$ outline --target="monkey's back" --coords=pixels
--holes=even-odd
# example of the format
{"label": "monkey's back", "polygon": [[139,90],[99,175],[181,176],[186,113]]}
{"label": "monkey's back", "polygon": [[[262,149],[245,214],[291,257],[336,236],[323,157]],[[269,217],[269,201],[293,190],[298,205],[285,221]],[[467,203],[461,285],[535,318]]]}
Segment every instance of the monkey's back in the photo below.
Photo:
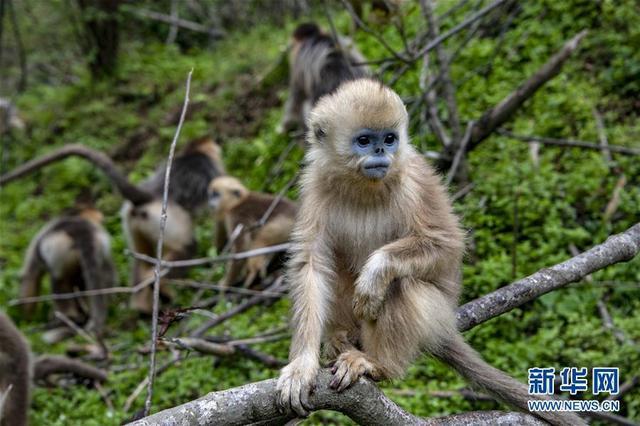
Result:
{"label": "monkey's back", "polygon": [[[233,208],[230,212],[234,219],[234,227],[239,224],[248,225],[252,225],[264,215],[274,201],[276,197],[268,194],[263,194],[255,192],[251,192],[244,201]],[[284,197],[282,197],[275,206],[272,211],[268,220],[268,222],[280,216],[295,217],[298,207],[294,202]]]}
{"label": "monkey's back", "polygon": [[[216,177],[222,175],[222,169],[210,158],[201,152],[195,151],[177,156],[173,163],[170,179],[169,188],[169,197],[178,204],[188,210],[197,209],[206,203],[207,199],[207,189],[211,180]],[[150,180],[143,184],[144,188],[150,191],[159,198],[163,196],[164,186],[165,167],[163,165]]]}

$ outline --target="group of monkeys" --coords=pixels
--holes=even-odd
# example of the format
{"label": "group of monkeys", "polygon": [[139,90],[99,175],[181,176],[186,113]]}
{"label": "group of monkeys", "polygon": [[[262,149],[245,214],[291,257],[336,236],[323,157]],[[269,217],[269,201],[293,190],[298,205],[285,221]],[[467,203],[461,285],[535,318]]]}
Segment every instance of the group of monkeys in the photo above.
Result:
{"label": "group of monkeys", "polygon": [[[331,387],[341,392],[363,376],[376,380],[401,377],[414,359],[426,352],[452,366],[456,371],[498,399],[527,412],[528,387],[483,361],[456,329],[455,311],[461,287],[461,266],[465,238],[445,188],[437,174],[409,142],[407,110],[396,92],[371,78],[363,58],[348,39],[331,37],[311,22],[295,28],[291,50],[290,91],[281,125],[284,130],[303,124],[307,133],[305,162],[300,179],[300,199],[298,204],[284,198],[249,191],[238,179],[225,175],[219,146],[208,137],[191,142],[175,160],[172,171],[163,251],[165,260],[187,259],[194,254],[193,213],[208,204],[214,213],[218,249],[241,224],[243,230],[232,240],[232,251],[239,252],[291,241],[285,273],[292,302],[292,337],[289,364],[282,369],[277,387],[279,408],[305,417],[313,408],[309,401],[317,374],[324,362],[333,367]],[[45,271],[50,274],[54,294],[111,287],[115,277],[107,233],[101,225],[101,213],[88,208],[48,223],[33,240],[27,252],[20,297],[37,295],[40,280]],[[164,181],[161,170],[142,185],[132,185],[107,156],[82,146],[66,146],[53,154],[32,161],[0,178],[0,186],[52,161],[71,155],[85,157],[105,172],[126,200],[120,214],[131,251],[154,257],[159,231]],[[106,295],[88,296],[89,310],[80,298],[55,300],[56,308],[100,336],[104,329],[106,314]],[[12,349],[20,333],[8,333],[9,320],[0,321],[0,396],[4,392],[5,413],[15,405],[26,409],[29,400],[11,401],[19,396],[9,390],[18,373],[5,360],[17,361]],[[242,282],[248,286],[265,271],[269,258],[229,261],[223,283],[227,286]],[[580,417],[568,412],[539,412],[534,414],[555,425],[586,425]],[[153,279],[153,265],[135,258],[131,284],[138,284]],[[132,306],[143,314],[151,312],[151,291],[148,285],[133,295]],[[20,424],[1,415],[1,426]],[[267,220],[255,227],[268,209],[273,209]],[[170,297],[170,290],[161,285],[162,295]]]}

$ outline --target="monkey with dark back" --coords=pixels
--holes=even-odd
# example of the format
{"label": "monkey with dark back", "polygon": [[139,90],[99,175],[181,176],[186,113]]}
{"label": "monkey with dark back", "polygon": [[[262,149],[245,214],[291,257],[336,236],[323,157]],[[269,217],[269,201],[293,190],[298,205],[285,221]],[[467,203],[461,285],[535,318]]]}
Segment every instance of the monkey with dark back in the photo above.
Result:
{"label": "monkey with dark back", "polygon": [[[236,253],[284,243],[289,240],[297,210],[296,204],[287,198],[283,197],[278,200],[264,224],[255,226],[262,218],[276,200],[274,195],[250,191],[236,178],[224,175],[213,180],[209,187],[209,204],[218,222],[223,222],[228,236],[241,224],[242,230],[232,245],[232,252]],[[239,279],[244,279],[244,286],[249,287],[258,276],[264,279],[269,263],[269,258],[266,254],[241,260],[232,260],[227,265],[226,274],[223,280],[223,285],[228,286],[235,284]]]}
{"label": "monkey with dark back", "polygon": [[[341,392],[364,375],[377,380],[401,377],[414,359],[425,351],[450,365],[463,376],[495,397],[527,412],[527,400],[532,399],[526,386],[486,363],[465,341],[457,329],[455,312],[461,287],[461,266],[465,238],[441,181],[424,159],[409,143],[407,113],[399,95],[376,81],[363,79],[343,84],[334,94],[322,98],[310,114],[306,162],[301,181],[301,204],[292,239],[293,243],[287,274],[293,305],[293,333],[289,363],[282,371],[278,382],[279,406],[305,416],[311,408],[308,398],[320,366],[321,343],[324,343],[325,355],[333,363],[331,387]],[[570,412],[535,412],[538,417],[557,425],[580,425],[586,422]]]}
{"label": "monkey with dark back", "polygon": [[[27,251],[23,267],[20,296],[24,298],[38,296],[43,276],[48,273],[51,279],[52,294],[60,294],[86,290],[96,290],[113,287],[116,281],[116,273],[111,254],[110,236],[102,226],[102,214],[96,209],[89,207],[83,207],[76,213],[55,219],[45,225],[33,239]],[[80,325],[87,323],[87,329],[95,332],[97,336],[101,336],[104,330],[108,307],[106,294],[88,296],[88,307],[83,303],[85,298],[58,299],[54,300],[55,308]],[[25,304],[24,311],[28,317],[32,314],[33,304]]]}
{"label": "monkey with dark back", "polygon": [[[206,205],[208,197],[207,192],[209,183],[212,179],[225,173],[220,148],[209,136],[191,141],[174,160],[169,187],[169,199],[163,249],[163,260],[185,260],[195,255],[196,247],[193,226],[193,216],[197,210]],[[162,165],[151,179],[140,185],[142,189],[153,194],[153,201],[137,205],[132,202],[125,202],[121,212],[122,219],[130,249],[155,258],[157,241],[159,237],[165,171]],[[144,314],[150,314],[152,309],[152,288],[147,286],[132,296],[132,304],[135,309]],[[153,265],[135,258],[131,279],[134,285],[153,277]],[[220,249],[224,244],[226,237],[223,225],[219,222],[216,226],[216,247]],[[161,290],[164,299],[170,299],[172,295],[168,288],[162,283]],[[171,276],[178,276],[180,271],[174,271]]]}
{"label": "monkey with dark back", "polygon": [[0,311],[0,426],[26,426],[28,418],[28,410],[30,403],[30,388],[33,379],[45,379],[48,375],[56,373],[72,373],[80,377],[102,382],[106,380],[106,375],[103,371],[82,362],[62,356],[42,356],[34,359],[27,341],[8,316]]}
{"label": "monkey with dark back", "polygon": [[292,33],[292,46],[290,56],[289,97],[286,102],[284,114],[280,127],[280,131],[288,131],[302,125],[311,108],[320,97],[332,92],[343,82],[368,75],[369,71],[364,63],[366,59],[356,48],[352,41],[344,36],[336,40],[330,35],[325,33],[314,23],[302,23]]}

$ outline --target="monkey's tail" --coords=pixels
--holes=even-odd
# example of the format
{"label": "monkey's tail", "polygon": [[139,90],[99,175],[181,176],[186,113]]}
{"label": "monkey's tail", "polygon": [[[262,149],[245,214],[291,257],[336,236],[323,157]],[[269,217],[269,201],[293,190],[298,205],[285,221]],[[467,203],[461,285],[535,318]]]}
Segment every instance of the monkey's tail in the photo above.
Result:
{"label": "monkey's tail", "polygon": [[[448,342],[434,356],[453,367],[461,375],[494,397],[525,412],[529,412],[527,400],[542,399],[538,396],[530,395],[526,386],[508,375],[502,371],[487,364],[474,349],[467,344],[461,336],[456,336],[452,341]],[[553,425],[566,426],[573,426],[588,425],[585,421],[573,412],[530,412]]]}
{"label": "monkey's tail", "polygon": [[135,205],[139,205],[147,203],[153,200],[154,196],[150,193],[129,182],[127,178],[119,171],[111,159],[106,155],[100,152],[79,144],[68,144],[53,152],[27,162],[0,177],[0,187],[12,181],[28,174],[51,163],[64,159],[71,156],[77,156],[85,159],[94,164],[104,172],[119,190],[123,196]]}
{"label": "monkey's tail", "polygon": [[107,372],[87,364],[81,361],[62,356],[44,355],[37,358],[34,364],[34,380],[45,380],[49,375],[63,373],[71,373],[79,377],[93,380],[99,382],[103,382],[107,380]]}

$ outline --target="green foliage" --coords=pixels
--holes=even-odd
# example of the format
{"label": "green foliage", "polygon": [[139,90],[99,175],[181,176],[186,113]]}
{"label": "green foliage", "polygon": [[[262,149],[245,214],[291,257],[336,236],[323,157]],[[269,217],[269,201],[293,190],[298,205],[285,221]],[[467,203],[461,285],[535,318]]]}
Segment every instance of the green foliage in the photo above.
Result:
{"label": "green foliage", "polygon": [[[122,160],[133,181],[141,181],[164,161],[177,124],[171,117],[181,107],[186,75],[193,67],[192,110],[184,126],[180,143],[208,132],[223,143],[227,169],[255,190],[279,191],[297,172],[304,152],[296,145],[276,177],[271,171],[290,141],[275,132],[286,93],[283,82],[259,94],[253,90],[259,76],[277,60],[293,23],[284,26],[258,25],[245,33],[233,32],[214,47],[179,49],[140,35],[124,42],[117,77],[95,85],[81,66],[73,83],[33,85],[16,100],[29,125],[29,133],[15,132],[4,142],[3,172],[66,143],[77,142],[112,153],[131,145],[141,130],[145,135],[143,156]],[[570,37],[586,27],[591,31],[579,53],[566,63],[563,72],[526,103],[507,126],[517,133],[597,141],[592,111],[596,107],[603,113],[610,144],[638,147],[640,128],[637,111],[640,22],[635,1],[523,2],[502,42],[487,28],[463,50],[452,64],[452,79],[458,83],[457,98],[463,121],[474,119],[503,98],[536,69]],[[640,220],[640,163],[637,158],[614,155],[616,166],[627,178],[616,214],[608,221],[602,216],[618,179],[598,153],[574,148],[541,147],[539,167],[532,165],[527,144],[494,134],[471,153],[469,160],[474,190],[455,206],[469,232],[470,252],[464,268],[464,302],[570,257],[569,244],[584,250]],[[619,366],[623,382],[639,372],[640,354],[637,346],[619,343],[603,326],[595,303],[604,297],[616,325],[631,339],[640,343],[640,263],[639,259],[592,274],[592,282],[583,281],[550,294],[467,332],[466,337],[490,363],[525,381],[527,368],[538,366]],[[46,221],[72,205],[77,198],[88,193],[97,199],[113,238],[113,249],[121,284],[128,283],[128,259],[118,216],[121,199],[104,176],[82,160],[68,159],[0,189],[0,305],[5,306],[18,294],[19,270],[29,240]],[[148,343],[149,326],[128,309],[128,297],[121,295],[113,298],[107,343],[113,349],[110,380],[104,387],[115,410],[109,410],[96,390],[77,385],[66,388],[35,388],[31,424],[119,424],[143,406],[141,395],[127,413],[121,407],[146,374],[147,356],[136,351]],[[219,360],[192,354],[156,379],[153,411],[180,404],[209,392],[276,376],[277,372],[242,357]],[[431,391],[459,389],[465,383],[445,366],[423,356],[411,367],[405,379],[382,384],[389,397],[417,415],[429,416],[499,407],[494,403],[473,403],[457,398],[434,398]],[[256,307],[219,327],[214,332],[243,338],[283,325],[289,313],[287,300],[268,306]],[[36,352],[63,353],[66,344],[46,346],[34,330],[51,312],[49,305],[43,303],[34,322],[21,321],[15,307],[7,310],[27,333]],[[204,213],[198,220],[199,256],[213,255],[211,221]],[[417,95],[420,66],[416,63],[394,86],[406,98]],[[354,36],[367,57],[380,58],[390,55],[376,40],[361,31]],[[640,420],[640,391],[637,387],[624,397],[620,414]],[[425,30],[419,8],[413,4],[406,9],[405,22],[409,38]],[[438,150],[435,138],[414,119],[414,143]],[[375,27],[395,49],[402,47],[402,39],[391,25]],[[309,423],[345,424],[347,419],[334,413],[315,413]],[[257,346],[280,359],[287,356],[288,340]],[[191,270],[190,278],[210,281],[221,276],[221,268]],[[473,7],[467,4],[442,23],[444,31],[462,19]],[[351,24],[348,14],[333,12],[337,28],[348,33]],[[180,288],[177,304],[189,307],[194,291]],[[245,107],[257,112],[244,122],[236,117]],[[463,39],[458,36],[444,44],[452,52]],[[185,320],[192,327],[206,319],[194,314]],[[439,14],[455,1],[438,2]],[[158,364],[169,362],[169,353],[161,352]],[[217,314],[229,308],[226,304],[213,309]],[[256,97],[265,97],[264,103],[247,102]]]}

